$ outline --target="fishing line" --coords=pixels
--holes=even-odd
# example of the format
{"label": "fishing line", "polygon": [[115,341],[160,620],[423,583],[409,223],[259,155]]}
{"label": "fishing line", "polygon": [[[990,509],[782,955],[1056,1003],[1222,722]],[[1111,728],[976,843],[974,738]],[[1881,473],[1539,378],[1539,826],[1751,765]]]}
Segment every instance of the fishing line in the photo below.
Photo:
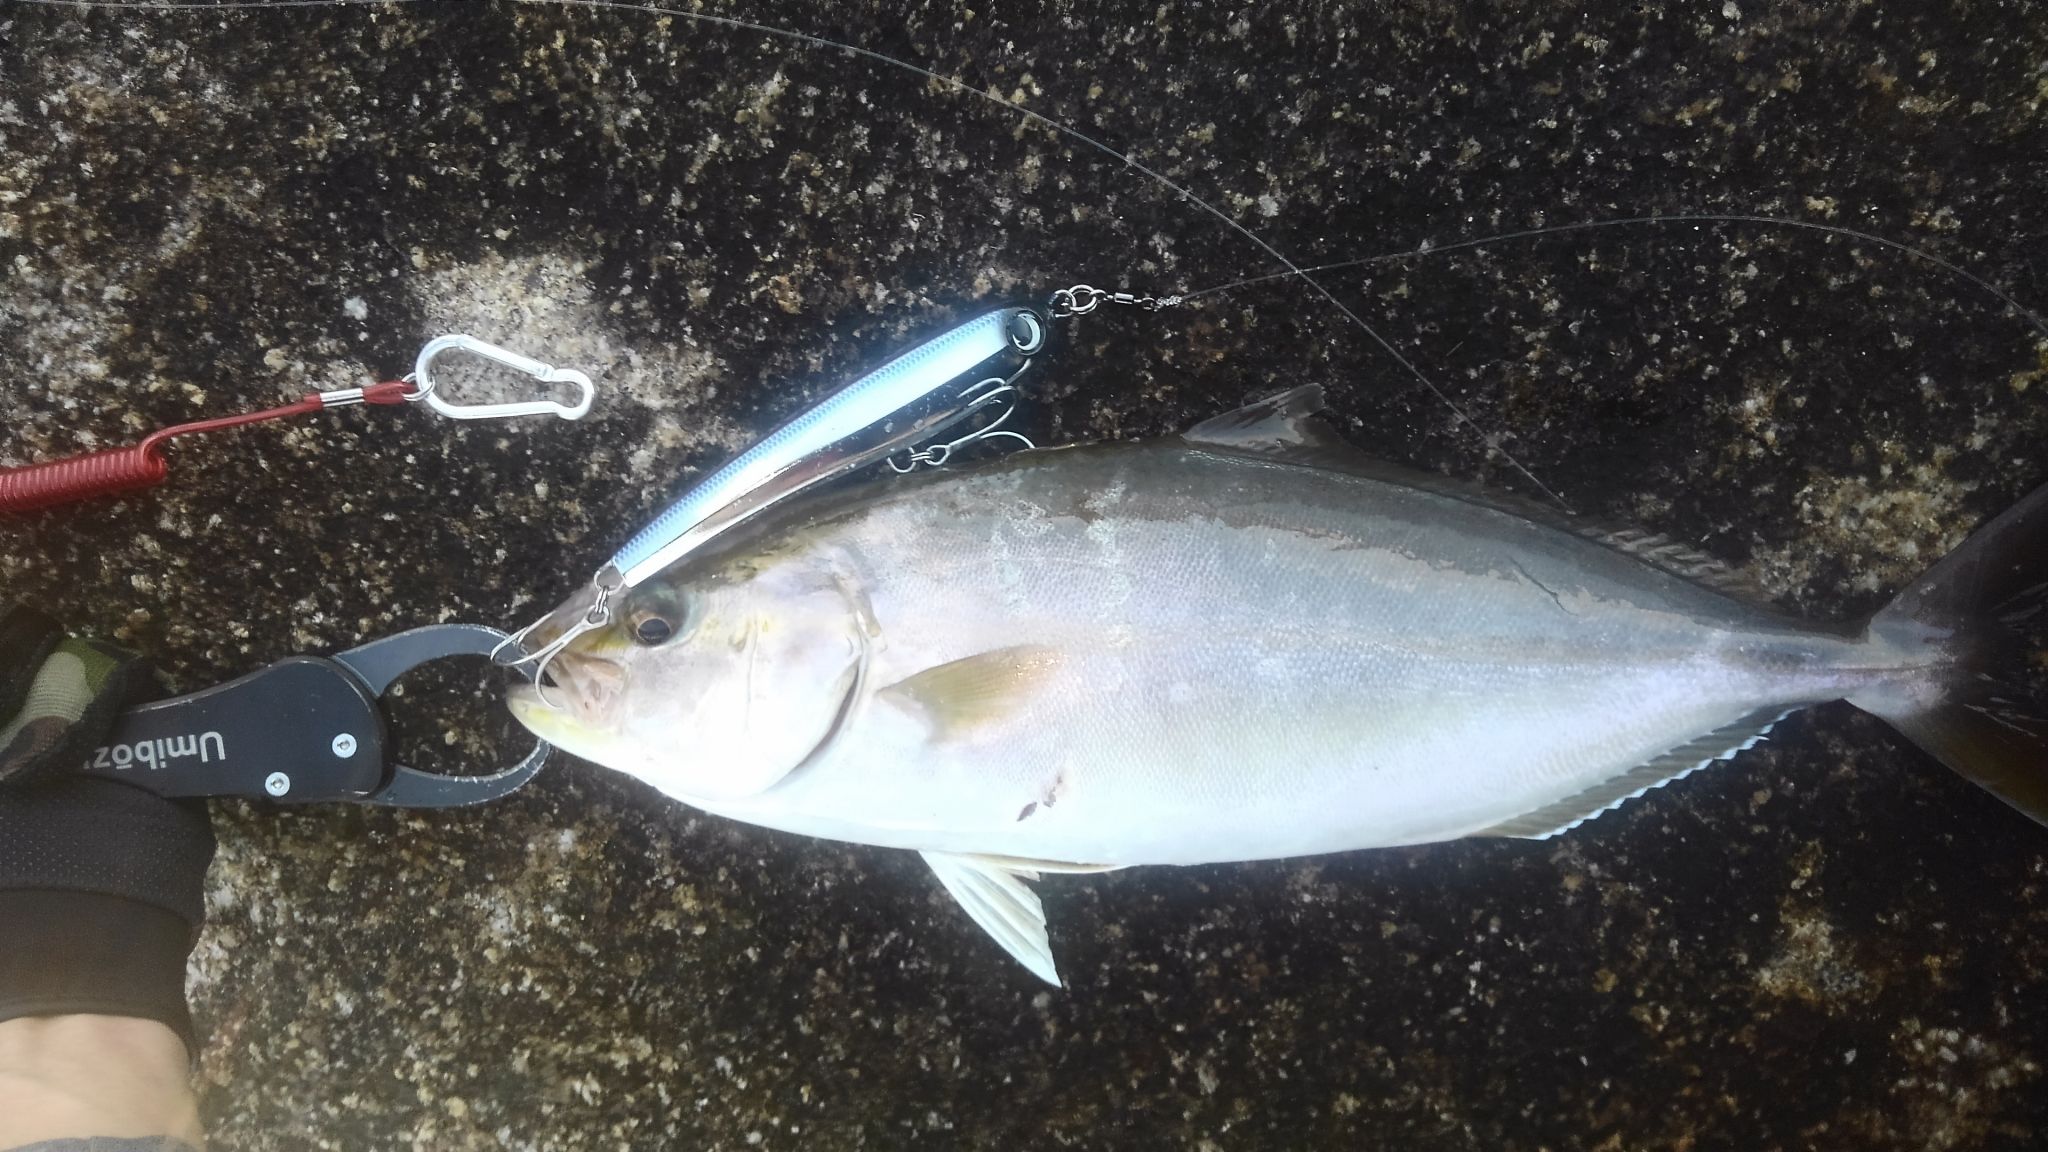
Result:
{"label": "fishing line", "polygon": [[[1841,226],[1756,214],[1700,213],[1675,213],[1586,221],[1506,232],[1441,244],[1424,244],[1414,248],[1302,268],[1303,273],[1320,273],[1436,255],[1498,243],[1611,227],[1700,223],[1750,224],[1815,232],[1870,242],[1933,265],[1992,296],[2010,312],[2038,331],[2044,337],[2048,337],[2048,320],[1990,281],[1936,254],[1875,234]],[[1184,302],[1291,277],[1294,273],[1280,271],[1179,294]]]}
{"label": "fishing line", "polygon": [[[809,48],[836,50],[914,74],[953,92],[973,95],[1118,161],[1200,209],[1258,247],[1286,269],[1179,294],[1182,303],[1272,281],[1299,279],[1360,329],[1450,411],[1457,422],[1469,428],[1521,476],[1562,508],[1565,502],[1493,438],[1485,435],[1468,413],[1382,335],[1315,278],[1315,274],[1447,253],[1494,244],[1605,228],[1707,223],[1745,224],[1807,231],[1873,243],[1939,268],[1997,299],[2006,309],[2048,338],[2048,320],[1988,280],[1938,255],[1886,237],[1848,227],[1759,214],[1721,213],[1673,213],[1588,221],[1526,229],[1306,267],[1294,263],[1251,230],[1209,202],[1131,155],[1064,123],[917,64],[868,49],[808,33],[729,16],[675,10],[632,0],[509,0],[514,3],[545,7],[609,9],[679,17],[695,23],[758,33]],[[426,0],[125,0],[18,0],[47,7],[171,11],[235,10],[417,4]]]}
{"label": "fishing line", "polygon": [[[1568,504],[1492,436],[1486,435],[1468,413],[1426,374],[1373,327],[1314,278],[1254,232],[1206,200],[1125,152],[1059,121],[922,66],[869,49],[794,30],[728,16],[676,10],[630,0],[510,0],[518,4],[629,11],[682,18],[695,23],[758,33],[807,47],[833,49],[903,70],[956,92],[973,95],[1120,162],[1196,206],[1259,248],[1354,324],[1450,411],[1456,422],[1473,430],[1482,443],[1552,502],[1569,511]],[[221,3],[190,0],[22,0],[49,7],[157,11],[208,11],[420,3],[424,0],[227,0]]]}

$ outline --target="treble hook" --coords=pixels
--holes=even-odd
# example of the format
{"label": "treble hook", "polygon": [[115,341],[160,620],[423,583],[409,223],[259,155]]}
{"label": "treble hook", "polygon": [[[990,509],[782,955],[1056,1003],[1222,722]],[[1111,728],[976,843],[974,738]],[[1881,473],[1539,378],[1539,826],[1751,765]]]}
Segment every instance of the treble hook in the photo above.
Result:
{"label": "treble hook", "polygon": [[973,400],[963,415],[969,417],[1003,400],[1009,400],[1000,413],[986,425],[954,440],[910,451],[900,459],[892,456],[886,462],[896,474],[908,474],[923,466],[943,467],[958,450],[970,444],[1003,438],[1014,439],[1025,449],[1036,449],[1035,443],[1023,434],[1003,427],[1018,410],[1014,399],[1021,394],[1015,383],[1030,366],[1027,361],[1011,376],[985,378],[963,390],[962,397]]}
{"label": "treble hook", "polygon": [[[611,598],[626,588],[623,576],[615,566],[608,564],[594,575],[588,589],[591,599],[580,615],[549,643],[532,652],[525,651],[524,642],[534,631],[563,614],[563,609],[542,617],[499,642],[489,655],[494,664],[515,668],[531,665],[536,692],[550,708],[558,707],[547,696],[546,672],[550,663],[582,635],[608,625],[613,618]],[[510,658],[504,656],[508,647],[517,655]]]}

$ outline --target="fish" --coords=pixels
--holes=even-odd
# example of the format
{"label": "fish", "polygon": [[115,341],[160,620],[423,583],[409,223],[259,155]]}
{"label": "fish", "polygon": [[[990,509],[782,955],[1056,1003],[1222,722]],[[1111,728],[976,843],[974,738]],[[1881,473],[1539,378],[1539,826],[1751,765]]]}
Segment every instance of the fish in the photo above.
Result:
{"label": "fish", "polygon": [[831,493],[788,508],[630,591],[612,625],[576,638],[555,664],[561,707],[516,687],[509,708],[538,737],[712,814],[798,834],[919,852],[973,920],[1037,977],[1059,984],[1042,904],[1028,883],[1046,874],[1259,860],[1480,837],[1549,838],[1756,744],[1793,711],[1840,699],[1883,718],[1931,755],[2034,819],[2048,824],[2048,709],[2026,692],[2026,627],[2048,607],[2048,486],[1977,531],[1871,619],[1848,627],[1796,619],[1766,604],[1727,567],[1658,535],[1591,523],[1512,496],[1370,460],[1317,419],[1323,394],[1312,385],[1270,397],[1165,439],[1024,451],[982,467]]}

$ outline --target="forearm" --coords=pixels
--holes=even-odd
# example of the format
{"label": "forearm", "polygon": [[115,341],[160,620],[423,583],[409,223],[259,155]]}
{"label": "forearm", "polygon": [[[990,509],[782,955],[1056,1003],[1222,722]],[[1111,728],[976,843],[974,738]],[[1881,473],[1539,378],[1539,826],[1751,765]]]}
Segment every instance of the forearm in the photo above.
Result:
{"label": "forearm", "polygon": [[[51,1152],[155,1152],[197,1145],[200,1136],[184,1031],[191,1027],[183,987],[193,928],[185,917],[135,899],[75,888],[0,890],[0,1036],[0,1151],[25,1146]],[[63,812],[16,792],[0,817],[0,841],[17,851],[9,877],[35,871],[29,860],[58,858],[63,843],[91,843],[80,837],[51,837],[67,823]],[[125,785],[109,784],[117,803],[134,799]],[[119,824],[120,809],[104,810],[109,824]],[[59,796],[72,789],[60,788],[39,796]]]}
{"label": "forearm", "polygon": [[[183,868],[165,866],[179,851],[151,827],[184,814],[123,784],[69,781],[0,793],[0,970],[0,1151],[26,1147],[42,1152],[176,1152],[197,1146],[200,1136],[185,1037],[191,1026],[183,986],[206,850],[211,847],[195,814],[191,833],[202,839]],[[176,893],[167,893],[170,875],[182,875]]]}
{"label": "forearm", "polygon": [[10,1150],[50,1141],[91,1138],[157,1138],[164,1149],[197,1148],[202,1139],[184,1044],[170,1028],[156,1021],[126,1017],[76,1015],[14,1019],[0,1024],[0,1149]]}
{"label": "forearm", "polygon": [[204,806],[168,801],[121,782],[88,778],[76,772],[121,710],[155,694],[155,682],[131,653],[68,637],[45,615],[0,604],[0,1150],[31,1148],[43,1152],[186,1152],[202,1142],[190,1067],[192,1024],[184,993],[187,960],[204,915],[203,882],[215,845]]}

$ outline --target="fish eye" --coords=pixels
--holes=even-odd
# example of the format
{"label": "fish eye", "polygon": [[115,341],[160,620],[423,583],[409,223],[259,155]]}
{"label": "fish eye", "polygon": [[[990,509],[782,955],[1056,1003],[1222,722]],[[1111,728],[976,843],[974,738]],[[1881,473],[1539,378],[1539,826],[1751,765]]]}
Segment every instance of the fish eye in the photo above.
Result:
{"label": "fish eye", "polygon": [[686,633],[692,626],[689,599],[679,590],[661,586],[644,589],[629,605],[623,619],[624,629],[634,643],[642,647],[655,647],[669,643]]}
{"label": "fish eye", "polygon": [[672,638],[675,632],[674,622],[664,616],[650,612],[645,612],[637,615],[632,624],[634,638],[643,646],[657,646]]}

